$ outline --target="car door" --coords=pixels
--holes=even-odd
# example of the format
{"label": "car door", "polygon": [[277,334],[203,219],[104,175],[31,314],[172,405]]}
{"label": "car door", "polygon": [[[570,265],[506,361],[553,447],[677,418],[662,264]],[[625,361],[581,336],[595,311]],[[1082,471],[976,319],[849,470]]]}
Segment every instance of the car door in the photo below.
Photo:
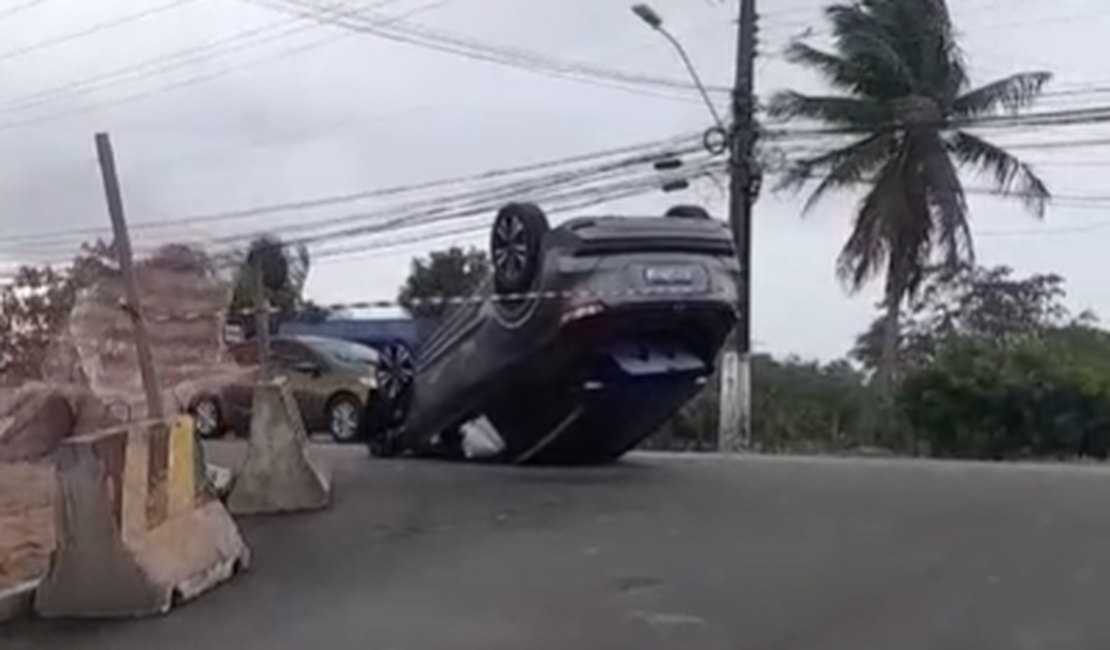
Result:
{"label": "car door", "polygon": [[289,339],[279,339],[271,342],[271,355],[275,373],[286,377],[301,414],[310,433],[322,423],[324,415],[324,398],[317,386],[323,373],[327,372],[326,362],[313,350],[303,343]]}

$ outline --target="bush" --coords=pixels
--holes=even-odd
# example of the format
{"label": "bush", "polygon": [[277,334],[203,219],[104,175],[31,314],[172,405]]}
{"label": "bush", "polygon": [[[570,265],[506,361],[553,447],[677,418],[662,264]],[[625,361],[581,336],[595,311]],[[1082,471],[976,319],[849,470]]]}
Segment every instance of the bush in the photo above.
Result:
{"label": "bush", "polygon": [[[864,444],[863,427],[869,393],[860,374],[843,361],[825,365],[792,358],[777,360],[768,355],[754,355],[752,361],[752,436],[759,448],[768,451],[817,451],[841,449]],[[665,425],[660,432],[645,443],[645,448],[681,450],[711,450],[716,448],[719,413],[719,377],[715,376],[704,389]]]}
{"label": "bush", "polygon": [[827,364],[790,357],[780,361],[768,355],[755,355],[752,366],[752,417],[753,437],[764,451],[832,451],[856,447],[867,443],[866,428],[867,408],[870,396],[863,376],[843,360]]}
{"label": "bush", "polygon": [[1110,341],[1105,332],[1081,327],[1071,327],[1005,344],[983,339],[956,338],[945,343],[931,363],[912,372],[901,385],[895,402],[919,439],[927,444],[933,456],[990,459],[1091,456],[1105,458],[1110,447]]}

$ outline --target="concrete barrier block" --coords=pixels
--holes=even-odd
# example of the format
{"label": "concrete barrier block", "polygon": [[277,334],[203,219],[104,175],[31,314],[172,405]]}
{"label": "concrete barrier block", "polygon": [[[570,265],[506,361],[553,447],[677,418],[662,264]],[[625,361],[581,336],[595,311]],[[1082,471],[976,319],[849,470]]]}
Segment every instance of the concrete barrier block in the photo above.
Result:
{"label": "concrete barrier block", "polygon": [[193,598],[250,564],[250,553],[233,520],[218,500],[211,499],[197,480],[195,437],[191,418],[181,417],[170,426],[160,425],[83,436],[66,441],[58,451],[56,465],[58,486],[56,499],[57,541],[48,570],[35,594],[35,613],[44,617],[130,617],[164,613],[178,601]]}
{"label": "concrete barrier block", "polygon": [[0,591],[0,623],[11,621],[29,616],[33,611],[34,592],[40,582],[34,579]]}
{"label": "concrete barrier block", "polygon": [[329,505],[331,498],[330,476],[308,456],[308,438],[300,412],[285,379],[278,379],[257,384],[254,395],[248,452],[244,465],[234,480],[227,501],[228,509],[235,515],[243,515],[292,512],[323,509]]}

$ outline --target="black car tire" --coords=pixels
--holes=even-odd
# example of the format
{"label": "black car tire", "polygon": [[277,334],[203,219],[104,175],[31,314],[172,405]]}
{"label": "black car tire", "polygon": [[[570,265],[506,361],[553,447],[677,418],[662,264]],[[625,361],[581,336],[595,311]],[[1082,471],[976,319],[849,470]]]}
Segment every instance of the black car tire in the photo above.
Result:
{"label": "black car tire", "polygon": [[694,205],[682,204],[684,205],[676,205],[667,210],[664,216],[668,218],[708,219],[711,219],[711,215],[702,207]]}
{"label": "black car tire", "polygon": [[409,346],[399,341],[382,346],[379,350],[379,360],[376,373],[378,388],[377,393],[392,401],[404,392],[414,380],[416,366],[414,354]]}
{"label": "black car tire", "polygon": [[493,269],[495,290],[500,294],[522,294],[531,290],[540,270],[544,238],[550,228],[547,217],[540,207],[531,203],[508,203],[498,211],[491,231],[490,252]]}
{"label": "black car tire", "polygon": [[[362,409],[360,401],[354,396],[343,392],[332,397],[328,402],[325,411],[328,432],[336,443],[343,444],[349,444],[357,441],[361,432],[359,421],[362,416]],[[353,418],[348,431],[341,431],[336,418]],[[345,416],[342,412],[346,412]]]}
{"label": "black car tire", "polygon": [[400,455],[403,450],[398,435],[408,414],[412,395],[412,386],[409,382],[399,394],[391,397],[379,392],[374,395],[372,401],[364,412],[367,445],[371,456],[378,458],[392,458]]}
{"label": "black car tire", "polygon": [[210,395],[204,395],[195,399],[188,410],[194,421],[195,432],[201,439],[212,439],[220,437],[225,432],[225,424],[222,409],[217,398]]}

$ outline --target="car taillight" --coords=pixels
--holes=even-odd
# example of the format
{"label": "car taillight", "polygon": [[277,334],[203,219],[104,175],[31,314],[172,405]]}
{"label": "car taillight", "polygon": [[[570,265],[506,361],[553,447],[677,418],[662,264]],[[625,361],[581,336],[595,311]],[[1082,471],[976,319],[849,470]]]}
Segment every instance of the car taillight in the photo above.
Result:
{"label": "car taillight", "polygon": [[595,316],[603,312],[604,308],[601,304],[595,303],[584,304],[572,308],[565,313],[562,318],[562,323],[566,324],[571,322],[578,321]]}

